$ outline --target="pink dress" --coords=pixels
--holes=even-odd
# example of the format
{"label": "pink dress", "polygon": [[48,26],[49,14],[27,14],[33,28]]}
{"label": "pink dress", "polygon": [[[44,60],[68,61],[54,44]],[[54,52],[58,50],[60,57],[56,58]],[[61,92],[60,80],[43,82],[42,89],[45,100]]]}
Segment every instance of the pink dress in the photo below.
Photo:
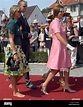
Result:
{"label": "pink dress", "polygon": [[56,34],[58,32],[60,32],[61,36],[66,40],[66,32],[64,27],[62,26],[60,21],[56,19],[55,19],[51,22],[50,27],[50,31],[52,35],[52,44],[50,53],[47,64],[47,68],[53,69],[56,70],[63,70],[71,67],[71,61],[70,56],[68,52],[67,47],[57,39]]}

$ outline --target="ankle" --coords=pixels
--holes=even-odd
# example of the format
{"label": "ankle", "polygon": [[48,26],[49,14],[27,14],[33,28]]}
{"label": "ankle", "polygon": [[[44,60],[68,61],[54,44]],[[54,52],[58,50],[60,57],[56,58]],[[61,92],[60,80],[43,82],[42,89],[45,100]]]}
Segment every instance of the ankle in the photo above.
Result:
{"label": "ankle", "polygon": [[64,88],[69,88],[69,86],[68,85],[64,85]]}

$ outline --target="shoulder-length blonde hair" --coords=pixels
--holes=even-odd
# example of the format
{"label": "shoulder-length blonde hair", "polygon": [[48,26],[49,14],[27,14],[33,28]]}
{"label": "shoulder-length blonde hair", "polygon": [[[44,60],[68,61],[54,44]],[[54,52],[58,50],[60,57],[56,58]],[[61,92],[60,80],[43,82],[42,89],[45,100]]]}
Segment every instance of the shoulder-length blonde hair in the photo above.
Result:
{"label": "shoulder-length blonde hair", "polygon": [[14,18],[14,15],[16,11],[21,11],[19,6],[17,5],[12,5],[12,7],[10,9],[10,18]]}

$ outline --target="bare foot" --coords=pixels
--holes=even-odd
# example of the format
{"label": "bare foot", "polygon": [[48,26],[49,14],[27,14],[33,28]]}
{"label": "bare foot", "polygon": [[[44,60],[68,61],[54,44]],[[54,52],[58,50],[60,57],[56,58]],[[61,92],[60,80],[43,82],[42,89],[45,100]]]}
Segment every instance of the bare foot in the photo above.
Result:
{"label": "bare foot", "polygon": [[13,92],[13,96],[20,97],[25,97],[25,95],[18,92],[14,93]]}

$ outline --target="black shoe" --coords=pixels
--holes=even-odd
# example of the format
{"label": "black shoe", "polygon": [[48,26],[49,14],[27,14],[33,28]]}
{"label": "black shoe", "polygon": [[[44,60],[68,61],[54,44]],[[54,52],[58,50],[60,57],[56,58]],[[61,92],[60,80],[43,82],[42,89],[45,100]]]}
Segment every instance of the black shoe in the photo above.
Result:
{"label": "black shoe", "polygon": [[32,89],[37,89],[37,88],[30,80],[28,84],[26,82],[26,87]]}

